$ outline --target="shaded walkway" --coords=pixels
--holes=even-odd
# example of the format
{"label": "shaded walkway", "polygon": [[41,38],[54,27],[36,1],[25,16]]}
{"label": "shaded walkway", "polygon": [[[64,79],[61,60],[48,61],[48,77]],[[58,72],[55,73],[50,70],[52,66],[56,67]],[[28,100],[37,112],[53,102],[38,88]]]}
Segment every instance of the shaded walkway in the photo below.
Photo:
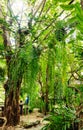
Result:
{"label": "shaded walkway", "polygon": [[[33,113],[26,115],[21,116],[20,123],[15,129],[16,130],[39,130],[43,127],[44,123],[42,121],[44,118],[43,114],[37,112],[33,112]],[[25,129],[24,127],[23,129],[23,125],[27,123],[28,125],[28,123],[37,121],[38,119],[40,121],[40,125],[39,123],[38,125],[34,127],[34,126],[30,128]]]}

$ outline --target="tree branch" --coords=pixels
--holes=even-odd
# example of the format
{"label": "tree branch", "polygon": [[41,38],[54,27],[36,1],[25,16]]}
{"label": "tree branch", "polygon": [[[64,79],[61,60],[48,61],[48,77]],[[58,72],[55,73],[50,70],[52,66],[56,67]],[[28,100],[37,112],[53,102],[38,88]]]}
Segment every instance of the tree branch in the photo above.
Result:
{"label": "tree branch", "polygon": [[72,72],[72,76],[73,76],[75,80],[83,81],[83,77],[82,79],[78,73],[75,73],[78,75],[78,79]]}
{"label": "tree branch", "polygon": [[77,88],[73,86],[68,85],[69,88],[75,89],[78,93],[82,94],[80,90]]}
{"label": "tree branch", "polygon": [[[55,18],[49,23],[51,24],[47,24],[49,25],[43,29],[37,37],[36,36],[34,40],[33,41],[33,42],[40,37],[40,36],[44,31],[48,30],[51,25],[52,27],[52,23],[53,25],[56,20]],[[61,11],[61,12],[56,18],[60,16],[64,11]]]}
{"label": "tree branch", "polygon": [[35,12],[33,12],[33,16],[35,16],[42,5],[43,3],[41,0],[41,2],[37,8]]}
{"label": "tree branch", "polygon": [[71,0],[69,3],[69,5],[73,3],[74,1],[75,0]]}
{"label": "tree branch", "polygon": [[42,8],[40,12],[39,17],[40,17],[42,13],[45,6],[46,0],[44,0],[43,3]]}

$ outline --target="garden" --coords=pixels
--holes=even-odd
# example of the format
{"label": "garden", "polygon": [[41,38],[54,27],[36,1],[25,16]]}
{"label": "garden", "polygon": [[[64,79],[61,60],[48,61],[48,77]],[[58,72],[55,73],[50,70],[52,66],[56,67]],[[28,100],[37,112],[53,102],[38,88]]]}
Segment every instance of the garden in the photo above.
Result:
{"label": "garden", "polygon": [[65,130],[83,130],[83,0],[1,0],[0,5],[0,129],[3,130]]}

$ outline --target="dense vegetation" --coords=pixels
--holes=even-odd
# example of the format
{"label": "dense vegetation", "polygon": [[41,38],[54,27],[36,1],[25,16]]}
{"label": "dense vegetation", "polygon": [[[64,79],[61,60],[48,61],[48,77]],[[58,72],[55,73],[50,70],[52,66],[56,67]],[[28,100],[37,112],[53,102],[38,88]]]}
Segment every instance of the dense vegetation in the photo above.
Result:
{"label": "dense vegetation", "polygon": [[42,130],[64,130],[68,129],[77,122],[79,123],[79,129],[81,129],[81,120],[80,113],[82,113],[83,103],[83,60],[83,29],[83,1],[75,0],[77,1],[71,0],[62,0],[58,1],[52,0],[44,0],[40,1],[30,0],[28,2],[24,0],[24,6],[26,3],[26,10],[22,8],[20,12],[14,12],[13,8],[13,4],[12,0],[1,0],[2,2],[0,5],[0,80],[5,90],[5,109],[4,114],[7,118],[8,122],[8,125],[17,125],[20,119],[19,110],[19,98],[24,100],[26,95],[29,95],[30,99],[30,106],[32,110],[35,107],[39,107],[41,111],[45,114],[52,112],[50,116],[46,118],[49,122]]}

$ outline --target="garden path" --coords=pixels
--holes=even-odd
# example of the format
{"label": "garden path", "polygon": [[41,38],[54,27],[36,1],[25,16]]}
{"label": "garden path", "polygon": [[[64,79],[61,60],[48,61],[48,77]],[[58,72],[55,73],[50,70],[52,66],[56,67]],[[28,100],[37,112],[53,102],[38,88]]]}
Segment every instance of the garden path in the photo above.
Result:
{"label": "garden path", "polygon": [[[34,112],[30,113],[26,115],[21,116],[20,120],[20,124],[17,126],[16,126],[15,130],[41,130],[41,129],[44,125],[43,118],[44,120],[44,115],[38,112]],[[38,119],[40,121],[40,125],[39,123],[38,125],[34,127],[34,126],[30,128],[25,129],[24,127],[23,129],[23,124],[37,121]]]}

